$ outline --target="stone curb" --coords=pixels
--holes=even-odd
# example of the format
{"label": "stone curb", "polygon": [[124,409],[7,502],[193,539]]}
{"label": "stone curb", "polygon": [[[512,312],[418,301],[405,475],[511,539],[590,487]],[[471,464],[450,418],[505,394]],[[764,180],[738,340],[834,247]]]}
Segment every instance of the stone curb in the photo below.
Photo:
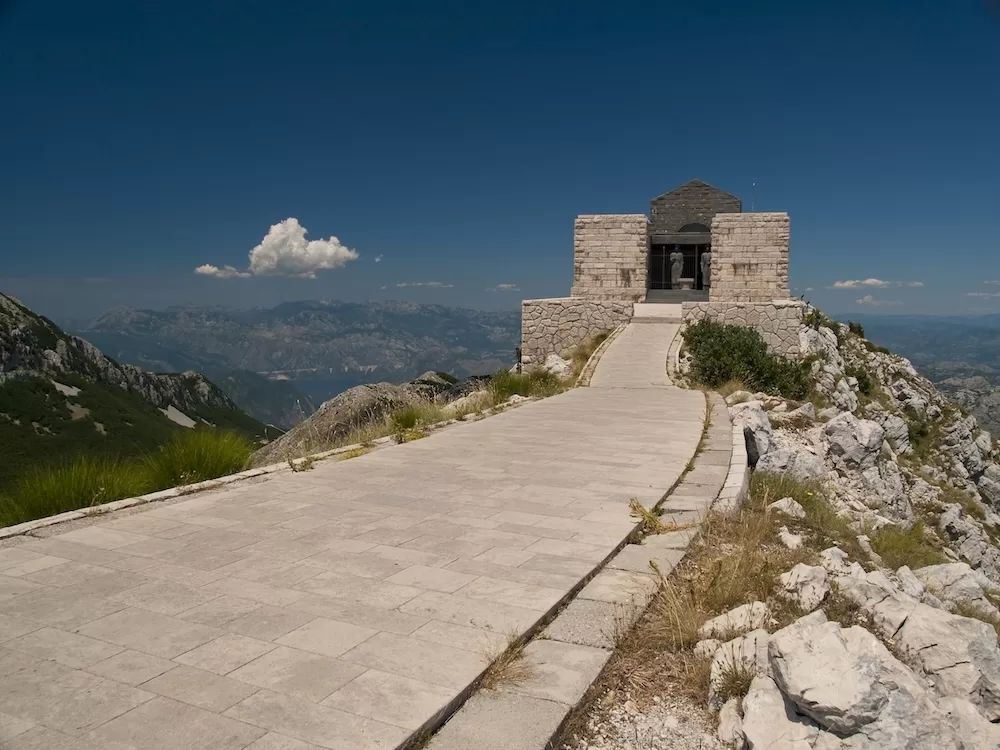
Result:
{"label": "stone curb", "polygon": [[[628,543],[641,529],[640,523],[615,551],[557,605],[557,614],[545,624],[538,637],[527,644],[522,657],[530,669],[527,681],[490,690],[469,689],[469,697],[425,746],[431,750],[553,750],[552,742],[601,674],[614,652],[616,635],[630,628],[639,619],[659,585],[650,565],[651,560],[665,577],[681,562],[704,517],[730,481],[734,463],[739,464],[740,456],[731,454],[725,479],[710,481],[692,476],[709,461],[696,458],[693,472],[684,472],[657,504],[665,523],[675,518],[682,529],[645,537],[640,544]],[[699,456],[742,448],[742,463],[747,462],[744,442],[734,443],[727,405],[717,393],[708,393],[705,400],[713,421],[704,435],[707,442]]]}
{"label": "stone curb", "polygon": [[[287,462],[280,462],[196,483],[169,488],[142,495],[109,502],[22,523],[0,529],[0,541],[30,533],[39,529],[93,516],[99,516],[116,511],[211,490],[241,481],[282,472],[292,472]],[[429,425],[423,428],[432,432],[460,423],[474,422],[539,399],[532,397],[523,401],[498,408],[484,409],[479,416],[466,415],[472,418],[451,419]],[[293,459],[296,462],[321,460],[363,448],[363,444],[353,444]],[[395,444],[391,435],[372,440],[374,446],[371,450]]]}
{"label": "stone curb", "polygon": [[601,357],[606,350],[617,336],[625,329],[628,324],[624,323],[615,328],[603,342],[597,347],[583,367],[575,385],[577,387],[589,387],[593,375]]}
{"label": "stone curb", "polygon": [[745,439],[742,427],[733,424],[731,432],[732,436],[732,452],[727,479],[712,509],[725,513],[732,513],[739,509],[749,493],[750,477],[750,471]]}
{"label": "stone curb", "polygon": [[676,336],[672,340],[668,350],[667,365],[668,376],[674,381],[680,379],[679,366],[679,354],[683,339],[681,332],[684,326],[682,324]]}

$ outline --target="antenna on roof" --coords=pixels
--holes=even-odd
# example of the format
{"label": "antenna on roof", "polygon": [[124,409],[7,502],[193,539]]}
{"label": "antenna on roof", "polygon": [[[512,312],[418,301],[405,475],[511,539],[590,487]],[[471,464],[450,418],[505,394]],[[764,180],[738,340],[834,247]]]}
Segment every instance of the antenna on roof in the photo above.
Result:
{"label": "antenna on roof", "polygon": [[755,187],[756,183],[754,178],[752,181],[751,200],[751,212],[753,212],[755,207]]}

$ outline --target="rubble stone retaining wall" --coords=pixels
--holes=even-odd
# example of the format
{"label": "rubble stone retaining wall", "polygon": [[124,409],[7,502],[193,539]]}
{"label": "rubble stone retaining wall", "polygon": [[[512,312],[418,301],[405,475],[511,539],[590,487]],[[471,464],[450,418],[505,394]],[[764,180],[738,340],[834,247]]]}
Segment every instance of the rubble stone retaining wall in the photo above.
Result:
{"label": "rubble stone retaining wall", "polygon": [[691,324],[706,318],[725,324],[734,324],[756,329],[768,345],[774,352],[787,356],[796,356],[800,353],[799,340],[799,330],[806,307],[805,303],[799,300],[789,299],[772,301],[765,303],[713,302],[685,302],[682,306],[682,316],[685,324]]}
{"label": "rubble stone retaining wall", "polygon": [[580,297],[529,300],[522,301],[522,363],[527,364],[541,364],[549,353],[558,354],[602,332],[611,331],[632,318],[633,306],[631,301],[591,299]]}
{"label": "rubble stone retaining wall", "polygon": [[646,293],[649,244],[649,219],[643,214],[610,214],[606,215],[581,215],[576,218],[574,229],[574,281],[571,293],[572,297],[632,301],[639,301],[645,298]]}
{"label": "rubble stone retaining wall", "polygon": [[734,213],[715,215],[712,224],[712,251],[710,303],[754,303],[789,298],[788,277],[790,226],[789,216],[785,213]]}

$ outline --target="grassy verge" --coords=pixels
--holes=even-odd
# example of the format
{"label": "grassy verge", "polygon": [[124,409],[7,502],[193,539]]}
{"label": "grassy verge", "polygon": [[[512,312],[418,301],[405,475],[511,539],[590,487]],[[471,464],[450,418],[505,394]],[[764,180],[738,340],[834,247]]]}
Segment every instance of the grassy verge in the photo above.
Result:
{"label": "grassy verge", "polygon": [[[760,600],[768,605],[775,621],[767,629],[781,628],[803,614],[793,602],[781,596],[779,576],[799,563],[816,564],[818,551],[836,543],[858,561],[864,559],[849,526],[833,511],[818,484],[797,481],[788,476],[759,472],[753,476],[749,496],[738,515],[709,514],[683,562],[668,577],[661,576],[658,591],[640,620],[616,639],[617,648],[604,674],[569,721],[562,736],[586,735],[585,722],[608,692],[627,693],[641,705],[664,693],[689,699],[695,705],[704,706],[708,698],[710,659],[694,654],[700,627],[709,619],[744,604]],[[739,663],[722,671],[719,692],[721,698],[744,694],[753,675]],[[859,611],[847,600],[832,592],[821,606],[831,619],[856,625]],[[805,519],[796,519],[768,510],[768,504],[784,497],[792,497],[806,509]],[[781,543],[778,535],[782,525],[803,536],[804,545],[792,551]]]}
{"label": "grassy verge", "polygon": [[253,447],[247,437],[232,431],[201,428],[176,435],[159,449],[141,456],[125,459],[82,457],[60,466],[41,468],[27,474],[16,483],[6,498],[0,499],[0,526],[7,526],[168,488],[210,479],[240,471],[246,466]]}

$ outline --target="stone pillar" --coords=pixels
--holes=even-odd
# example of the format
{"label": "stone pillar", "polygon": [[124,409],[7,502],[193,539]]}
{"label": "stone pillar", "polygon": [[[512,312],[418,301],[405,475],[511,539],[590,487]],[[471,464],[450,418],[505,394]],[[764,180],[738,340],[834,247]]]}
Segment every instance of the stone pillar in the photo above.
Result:
{"label": "stone pillar", "polygon": [[571,293],[573,297],[628,301],[640,301],[645,298],[647,287],[647,268],[649,249],[648,218],[643,214],[624,214],[620,215],[581,215],[576,218],[574,229],[574,281]]}
{"label": "stone pillar", "polygon": [[712,257],[710,303],[727,302],[758,303],[789,298],[788,275],[790,233],[790,221],[787,213],[734,213],[716,215],[712,222]]}

